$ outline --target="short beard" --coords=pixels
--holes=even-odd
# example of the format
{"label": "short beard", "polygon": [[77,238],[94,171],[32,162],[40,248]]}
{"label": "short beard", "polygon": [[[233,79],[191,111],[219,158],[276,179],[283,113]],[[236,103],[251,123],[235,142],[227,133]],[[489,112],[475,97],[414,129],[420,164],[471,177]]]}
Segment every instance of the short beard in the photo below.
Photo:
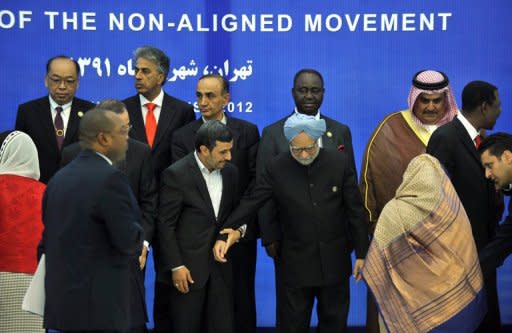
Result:
{"label": "short beard", "polygon": [[292,154],[292,157],[300,164],[304,166],[308,166],[314,162],[318,155],[320,150],[320,148],[318,147],[315,154],[306,159],[299,158]]}

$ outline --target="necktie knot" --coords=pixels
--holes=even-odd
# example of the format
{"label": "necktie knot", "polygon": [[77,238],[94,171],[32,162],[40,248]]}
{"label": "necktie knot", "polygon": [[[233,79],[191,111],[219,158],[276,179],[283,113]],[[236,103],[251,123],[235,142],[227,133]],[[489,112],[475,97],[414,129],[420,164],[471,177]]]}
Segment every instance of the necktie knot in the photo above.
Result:
{"label": "necktie knot", "polygon": [[63,108],[61,106],[57,106],[55,109],[58,114],[62,113],[63,112]]}
{"label": "necktie knot", "polygon": [[146,103],[145,105],[147,109],[149,112],[153,112],[157,105],[155,103],[149,102],[150,103]]}

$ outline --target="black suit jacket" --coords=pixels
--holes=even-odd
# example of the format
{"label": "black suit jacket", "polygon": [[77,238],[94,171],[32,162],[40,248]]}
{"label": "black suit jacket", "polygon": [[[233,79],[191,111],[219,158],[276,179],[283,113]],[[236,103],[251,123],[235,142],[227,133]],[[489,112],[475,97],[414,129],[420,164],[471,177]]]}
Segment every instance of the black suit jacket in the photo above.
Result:
{"label": "black suit jacket", "polygon": [[475,146],[472,140],[460,120],[455,119],[439,128],[432,134],[427,147],[427,152],[438,159],[444,167],[453,184],[456,191],[465,209],[471,223],[473,235],[478,250],[482,249],[494,235],[498,223],[497,200],[495,188],[493,182],[485,178],[485,173]]}
{"label": "black suit jacket", "polygon": [[[128,138],[128,150],[126,154],[126,159],[116,165],[121,171],[127,175],[132,190],[136,198],[142,214],[142,224],[144,231],[144,239],[151,243],[154,235],[156,215],[157,215],[158,195],[157,185],[155,180],[153,168],[151,162],[151,154],[149,146],[136,140]],[[61,166],[63,167],[69,163],[80,153],[81,149],[79,143],[74,143],[64,148],[62,152]]]}
{"label": "black suit jacket", "polygon": [[[19,105],[17,113],[15,129],[27,133],[32,139],[37,147],[40,167],[40,181],[46,183],[55,173],[59,169],[61,154],[58,148],[50,107],[49,97],[47,96]],[[78,128],[80,116],[77,114],[80,112],[84,113],[95,106],[93,103],[75,97],[72,102],[71,111],[67,126],[63,147],[78,141]]]}
{"label": "black suit jacket", "polygon": [[45,281],[46,297],[44,319],[45,327],[66,331],[121,330],[143,325],[147,319],[144,300],[144,288],[137,260],[143,241],[143,231],[140,225],[140,212],[125,175],[116,168],[110,166],[104,158],[89,150],[85,150],[74,160],[55,175],[48,184],[43,200],[43,219],[44,225],[42,248],[46,256],[46,272]]}
{"label": "black suit jacket", "polygon": [[504,261],[512,251],[512,199],[509,202],[508,210],[509,214],[504,221],[498,228],[495,236],[485,247],[479,254],[481,267],[484,274],[493,273],[496,268],[502,265]]}
{"label": "black suit jacket", "polygon": [[204,287],[208,279],[212,265],[229,265],[229,263],[221,264],[214,261],[212,249],[215,241],[220,237],[219,232],[222,228],[227,217],[237,202],[237,185],[238,173],[236,167],[228,163],[221,171],[223,183],[222,197],[217,220],[215,217],[213,208],[205,181],[194,157],[194,152],[190,154],[173,164],[162,173],[158,219],[158,236],[160,247],[160,254],[158,279],[165,283],[172,283],[171,276],[171,269],[183,265],[188,268],[195,283],[191,285],[192,290]]}
{"label": "black suit jacket", "polygon": [[[164,93],[163,103],[157,126],[157,130],[153,146],[151,150],[152,159],[152,163],[155,170],[155,176],[158,183],[162,171],[170,165],[172,161],[171,156],[171,141],[174,131],[195,120],[195,115],[192,105]],[[132,138],[147,144],[144,121],[141,108],[139,94],[123,100],[129,113],[130,121],[133,127],[129,135]]]}
{"label": "black suit jacket", "polygon": [[[256,162],[256,157],[258,148],[259,136],[259,131],[255,125],[246,121],[226,116],[226,124],[233,134],[233,147],[231,151],[232,158],[230,162],[234,164],[238,170],[239,177],[238,181],[239,194],[241,197],[245,191],[249,192],[255,184]],[[203,123],[203,119],[201,118],[189,124],[188,124],[175,132],[172,141],[172,160],[175,162],[194,150],[195,138],[196,132]],[[254,223],[250,222],[244,239],[255,239],[257,234]],[[249,221],[254,222],[254,217]]]}
{"label": "black suit jacket", "polygon": [[[258,150],[257,159],[257,176],[261,175],[267,163],[280,153],[289,152],[289,143],[284,134],[283,126],[289,115],[272,124],[264,128]],[[354,156],[351,133],[349,127],[321,114],[321,118],[325,120],[326,124],[326,131],[322,137],[322,145],[325,150],[339,151],[342,154],[346,155],[352,168],[356,171]],[[277,223],[278,210],[273,202],[268,202],[265,206],[260,209],[258,215],[258,219],[262,241],[264,245],[277,240],[281,236],[271,231],[279,230],[273,225]]]}
{"label": "black suit jacket", "polygon": [[280,235],[281,249],[279,260],[284,283],[295,288],[330,285],[341,282],[351,274],[351,248],[350,239],[354,242],[357,258],[364,258],[368,247],[367,228],[361,197],[357,185],[356,174],[348,155],[321,149],[318,156],[310,166],[302,166],[289,153],[282,153],[268,163],[251,195],[243,198],[239,205],[228,219],[225,226],[234,227],[239,226],[243,218],[271,199],[276,203],[279,213],[277,222],[273,227],[280,230],[272,232]]}

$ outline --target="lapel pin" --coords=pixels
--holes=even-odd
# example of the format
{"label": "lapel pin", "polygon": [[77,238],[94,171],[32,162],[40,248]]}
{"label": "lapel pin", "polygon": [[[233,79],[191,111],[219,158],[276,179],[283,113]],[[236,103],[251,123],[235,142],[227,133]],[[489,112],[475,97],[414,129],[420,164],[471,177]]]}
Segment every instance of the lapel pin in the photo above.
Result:
{"label": "lapel pin", "polygon": [[328,131],[326,133],[327,137],[331,138],[333,136],[332,132]]}
{"label": "lapel pin", "polygon": [[338,188],[337,186],[333,186],[332,188],[332,192],[337,192]]}
{"label": "lapel pin", "polygon": [[78,111],[77,114],[79,118],[82,118],[84,114],[82,111]]}

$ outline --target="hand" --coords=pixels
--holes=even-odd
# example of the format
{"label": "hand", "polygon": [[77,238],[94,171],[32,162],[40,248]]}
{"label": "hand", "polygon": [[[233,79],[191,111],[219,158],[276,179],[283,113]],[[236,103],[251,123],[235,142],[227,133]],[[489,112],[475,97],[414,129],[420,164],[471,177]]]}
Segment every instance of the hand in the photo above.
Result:
{"label": "hand", "polygon": [[184,266],[184,267],[172,272],[172,278],[173,284],[175,288],[182,293],[188,293],[189,291],[189,283],[192,284],[194,283],[193,279],[192,279],[190,271]]}
{"label": "hand", "polygon": [[228,234],[226,241],[221,240],[217,240],[214,246],[213,251],[215,260],[219,262],[226,262],[227,260],[225,257],[230,247],[235,243],[241,238],[241,232],[238,230],[234,230],[230,228],[225,228],[218,233],[223,235]]}
{"label": "hand", "polygon": [[364,259],[356,259],[354,267],[353,274],[354,277],[357,282],[361,280],[362,278],[362,276],[361,272],[364,266]]}
{"label": "hand", "polygon": [[265,246],[265,249],[268,256],[274,259],[276,259],[279,257],[280,247],[280,242],[278,241],[274,241]]}
{"label": "hand", "polygon": [[148,250],[148,248],[147,247],[143,245],[142,251],[140,256],[139,257],[139,261],[140,269],[143,270],[145,266],[147,258]]}

